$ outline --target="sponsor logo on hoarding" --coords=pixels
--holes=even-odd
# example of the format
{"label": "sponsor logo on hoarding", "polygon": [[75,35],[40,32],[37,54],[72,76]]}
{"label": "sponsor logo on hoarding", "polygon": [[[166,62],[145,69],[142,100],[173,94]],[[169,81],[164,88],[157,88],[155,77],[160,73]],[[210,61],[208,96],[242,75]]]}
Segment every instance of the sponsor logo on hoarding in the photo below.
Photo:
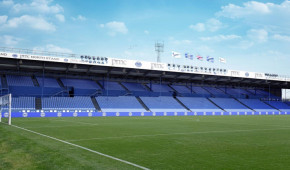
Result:
{"label": "sponsor logo on hoarding", "polygon": [[7,53],[0,53],[1,56],[7,56]]}
{"label": "sponsor logo on hoarding", "polygon": [[245,74],[246,77],[249,77],[249,73],[247,71]]}
{"label": "sponsor logo on hoarding", "polygon": [[255,77],[258,78],[262,78],[263,76],[263,74],[259,73],[255,73]]}
{"label": "sponsor logo on hoarding", "polygon": [[68,59],[64,59],[64,62],[68,62]]}
{"label": "sponsor logo on hoarding", "polygon": [[13,59],[14,58],[18,58],[18,55],[16,54],[12,54]]}
{"label": "sponsor logo on hoarding", "polygon": [[231,75],[234,76],[240,76],[240,72],[238,71],[231,71]]}
{"label": "sponsor logo on hoarding", "polygon": [[25,59],[29,59],[29,55],[20,55],[20,58]]}
{"label": "sponsor logo on hoarding", "polygon": [[278,77],[278,74],[275,74],[265,73],[265,76],[268,77]]}
{"label": "sponsor logo on hoarding", "polygon": [[43,112],[41,112],[40,116],[43,117],[45,117],[45,113]]}
{"label": "sponsor logo on hoarding", "polygon": [[23,115],[23,117],[27,117],[28,115],[28,114],[24,112]]}
{"label": "sponsor logo on hoarding", "polygon": [[135,66],[138,67],[142,67],[142,63],[138,61],[136,63],[135,61]]}
{"label": "sponsor logo on hoarding", "polygon": [[164,68],[163,64],[155,63],[151,63],[151,69],[164,69]]}
{"label": "sponsor logo on hoarding", "polygon": [[127,65],[127,61],[126,60],[114,59],[112,61],[112,65],[126,66]]}

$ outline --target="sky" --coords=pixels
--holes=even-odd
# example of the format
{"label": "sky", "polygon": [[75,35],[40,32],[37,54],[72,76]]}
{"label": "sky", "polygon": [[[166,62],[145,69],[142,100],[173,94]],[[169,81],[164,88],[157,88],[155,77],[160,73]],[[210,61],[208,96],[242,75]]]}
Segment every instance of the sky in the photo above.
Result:
{"label": "sky", "polygon": [[[137,60],[156,61],[155,42],[164,42],[164,51],[161,55],[161,61],[167,63],[174,63],[198,66],[221,67],[236,70],[271,73],[290,76],[290,0],[233,1],[227,0],[142,0],[61,0],[0,0],[0,46],[58,52],[80,54]],[[215,57],[215,63],[203,61],[184,59],[172,59],[172,51],[179,52],[182,56],[186,53],[197,55]],[[219,57],[225,58],[228,63],[222,64],[218,62]]]}

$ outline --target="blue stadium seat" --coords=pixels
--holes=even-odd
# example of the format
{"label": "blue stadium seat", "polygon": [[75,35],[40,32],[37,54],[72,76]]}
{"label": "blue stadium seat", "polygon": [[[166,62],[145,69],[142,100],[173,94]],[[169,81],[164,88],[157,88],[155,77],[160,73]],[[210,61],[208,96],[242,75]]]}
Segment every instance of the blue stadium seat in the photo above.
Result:
{"label": "blue stadium seat", "polygon": [[74,89],[74,95],[77,96],[90,96],[96,94],[98,90],[102,90],[101,89],[98,84],[94,81],[93,80],[81,79],[68,79],[62,78],[61,80],[65,87],[68,88],[73,87]]}
{"label": "blue stadium seat", "polygon": [[265,101],[265,102],[274,107],[280,110],[280,111],[289,112],[290,112],[290,106],[288,104],[281,101]]}
{"label": "blue stadium seat", "polygon": [[165,96],[162,96],[158,97],[140,97],[141,99],[149,109],[153,112],[186,112],[187,110],[181,105],[172,97]]}
{"label": "blue stadium seat", "polygon": [[204,87],[204,89],[205,89],[215,96],[216,97],[230,97],[226,94],[224,94],[226,93],[221,90],[217,88],[213,87]]}
{"label": "blue stadium seat", "polygon": [[216,104],[225,110],[229,112],[249,112],[253,111],[249,109],[234,99],[230,98],[210,98],[210,100],[211,100]]}
{"label": "blue stadium seat", "polygon": [[11,104],[12,109],[35,109],[35,98],[33,97],[12,97],[12,106]]}
{"label": "blue stadium seat", "polygon": [[95,90],[100,89],[100,88],[96,82],[92,80],[80,79],[71,79],[61,78],[61,80],[63,83],[65,87],[74,87],[76,89],[93,89]]}
{"label": "blue stadium seat", "polygon": [[60,87],[56,79],[55,78],[45,77],[36,77],[36,78],[38,82],[41,87],[49,87],[60,88]]}
{"label": "blue stadium seat", "polygon": [[6,76],[7,80],[8,86],[28,86],[33,87],[34,85],[32,80],[31,77],[27,76],[20,76],[12,75],[8,75]]}
{"label": "blue stadium seat", "polygon": [[199,86],[192,86],[192,89],[195,93],[200,95],[201,96],[205,97],[209,97],[212,95],[210,93],[201,87]]}
{"label": "blue stadium seat", "polygon": [[126,89],[123,88],[118,82],[108,81],[99,81],[100,84],[103,85],[104,89],[101,91],[103,91],[103,95],[106,96],[106,95],[113,96],[121,96],[126,94],[127,93]]}
{"label": "blue stadium seat", "polygon": [[92,102],[90,97],[74,96],[76,97],[56,97],[42,98],[42,108],[45,109],[88,109],[95,110],[95,108]]}
{"label": "blue stadium seat", "polygon": [[135,97],[131,96],[120,96],[116,97],[110,96],[97,96],[96,99],[103,112],[146,112],[146,111],[143,107],[138,101]]}
{"label": "blue stadium seat", "polygon": [[200,97],[178,97],[179,100],[192,111],[195,112],[221,112],[222,110],[220,109],[212,103],[206,98]]}
{"label": "blue stadium seat", "polygon": [[258,112],[267,112],[267,111],[271,112],[275,111],[273,112],[277,111],[277,110],[271,107],[258,99],[239,99],[239,101],[240,101],[249,107],[253,109]]}
{"label": "blue stadium seat", "polygon": [[185,86],[181,85],[171,85],[171,87],[173,87],[178,93],[185,94],[191,94],[191,90]]}
{"label": "blue stadium seat", "polygon": [[128,89],[130,89],[128,90],[132,92],[135,91],[148,91],[146,89],[142,84],[138,83],[126,82],[122,82],[123,85]]}

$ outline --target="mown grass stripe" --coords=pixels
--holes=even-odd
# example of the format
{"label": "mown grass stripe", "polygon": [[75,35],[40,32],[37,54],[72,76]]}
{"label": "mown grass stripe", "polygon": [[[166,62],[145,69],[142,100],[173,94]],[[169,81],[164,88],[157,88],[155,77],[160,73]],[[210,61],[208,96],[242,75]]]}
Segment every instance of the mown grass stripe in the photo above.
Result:
{"label": "mown grass stripe", "polygon": [[149,170],[149,168],[144,167],[131,162],[114,157],[97,151],[91,149],[75,144],[69,142],[53,137],[43,134],[37,132],[24,128],[14,125],[10,125],[16,128],[21,129],[25,131],[39,135],[45,137],[61,142],[78,148],[94,153],[111,159],[127,164],[144,170]]}

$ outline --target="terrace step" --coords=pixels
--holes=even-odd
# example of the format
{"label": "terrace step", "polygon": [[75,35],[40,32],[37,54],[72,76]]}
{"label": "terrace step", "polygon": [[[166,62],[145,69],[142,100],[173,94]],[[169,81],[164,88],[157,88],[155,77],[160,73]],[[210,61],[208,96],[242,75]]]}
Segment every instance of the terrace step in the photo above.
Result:
{"label": "terrace step", "polygon": [[150,110],[145,104],[139,96],[136,96],[136,98],[138,101],[143,107],[146,111],[151,112]]}
{"label": "terrace step", "polygon": [[188,107],[181,102],[178,98],[174,97],[173,97],[177,102],[190,112],[192,112]]}
{"label": "terrace step", "polygon": [[63,83],[60,79],[61,78],[58,78],[56,79],[58,83],[61,88],[65,88],[64,84]]}
{"label": "terrace step", "polygon": [[211,96],[211,97],[215,97],[209,90],[201,86],[201,88],[208,92]]}
{"label": "terrace step", "polygon": [[2,88],[8,89],[8,83],[5,75],[3,75],[1,79]]}
{"label": "terrace step", "polygon": [[282,111],[268,103],[264,101],[262,101],[262,102],[275,109],[279,111],[280,112]]}
{"label": "terrace step", "polygon": [[184,86],[190,90],[192,94],[198,94],[192,89],[192,85],[189,86],[187,85]]}
{"label": "terrace step", "polygon": [[225,110],[218,105],[209,98],[207,98],[210,102],[223,111],[226,112],[226,110]]}
{"label": "terrace step", "polygon": [[103,85],[98,81],[95,81],[99,86],[101,89],[104,89]]}
{"label": "terrace step", "polygon": [[251,110],[255,112],[256,112],[256,111],[245,104],[240,101],[236,98],[233,97],[233,99],[234,99],[241,104]]}
{"label": "terrace step", "polygon": [[122,87],[129,93],[131,93],[129,89],[120,82],[117,83]]}
{"label": "terrace step", "polygon": [[141,84],[149,91],[153,91],[149,88],[151,87],[147,87],[149,86],[145,84]]}
{"label": "terrace step", "polygon": [[41,110],[42,108],[42,103],[41,98],[35,98],[35,109],[37,110]]}
{"label": "terrace step", "polygon": [[96,99],[94,98],[96,97],[91,97],[91,100],[93,104],[97,111],[98,110],[99,112],[103,112],[102,111]]}
{"label": "terrace step", "polygon": [[40,86],[38,81],[34,75],[32,77],[31,75],[32,81],[35,87],[39,87]]}

